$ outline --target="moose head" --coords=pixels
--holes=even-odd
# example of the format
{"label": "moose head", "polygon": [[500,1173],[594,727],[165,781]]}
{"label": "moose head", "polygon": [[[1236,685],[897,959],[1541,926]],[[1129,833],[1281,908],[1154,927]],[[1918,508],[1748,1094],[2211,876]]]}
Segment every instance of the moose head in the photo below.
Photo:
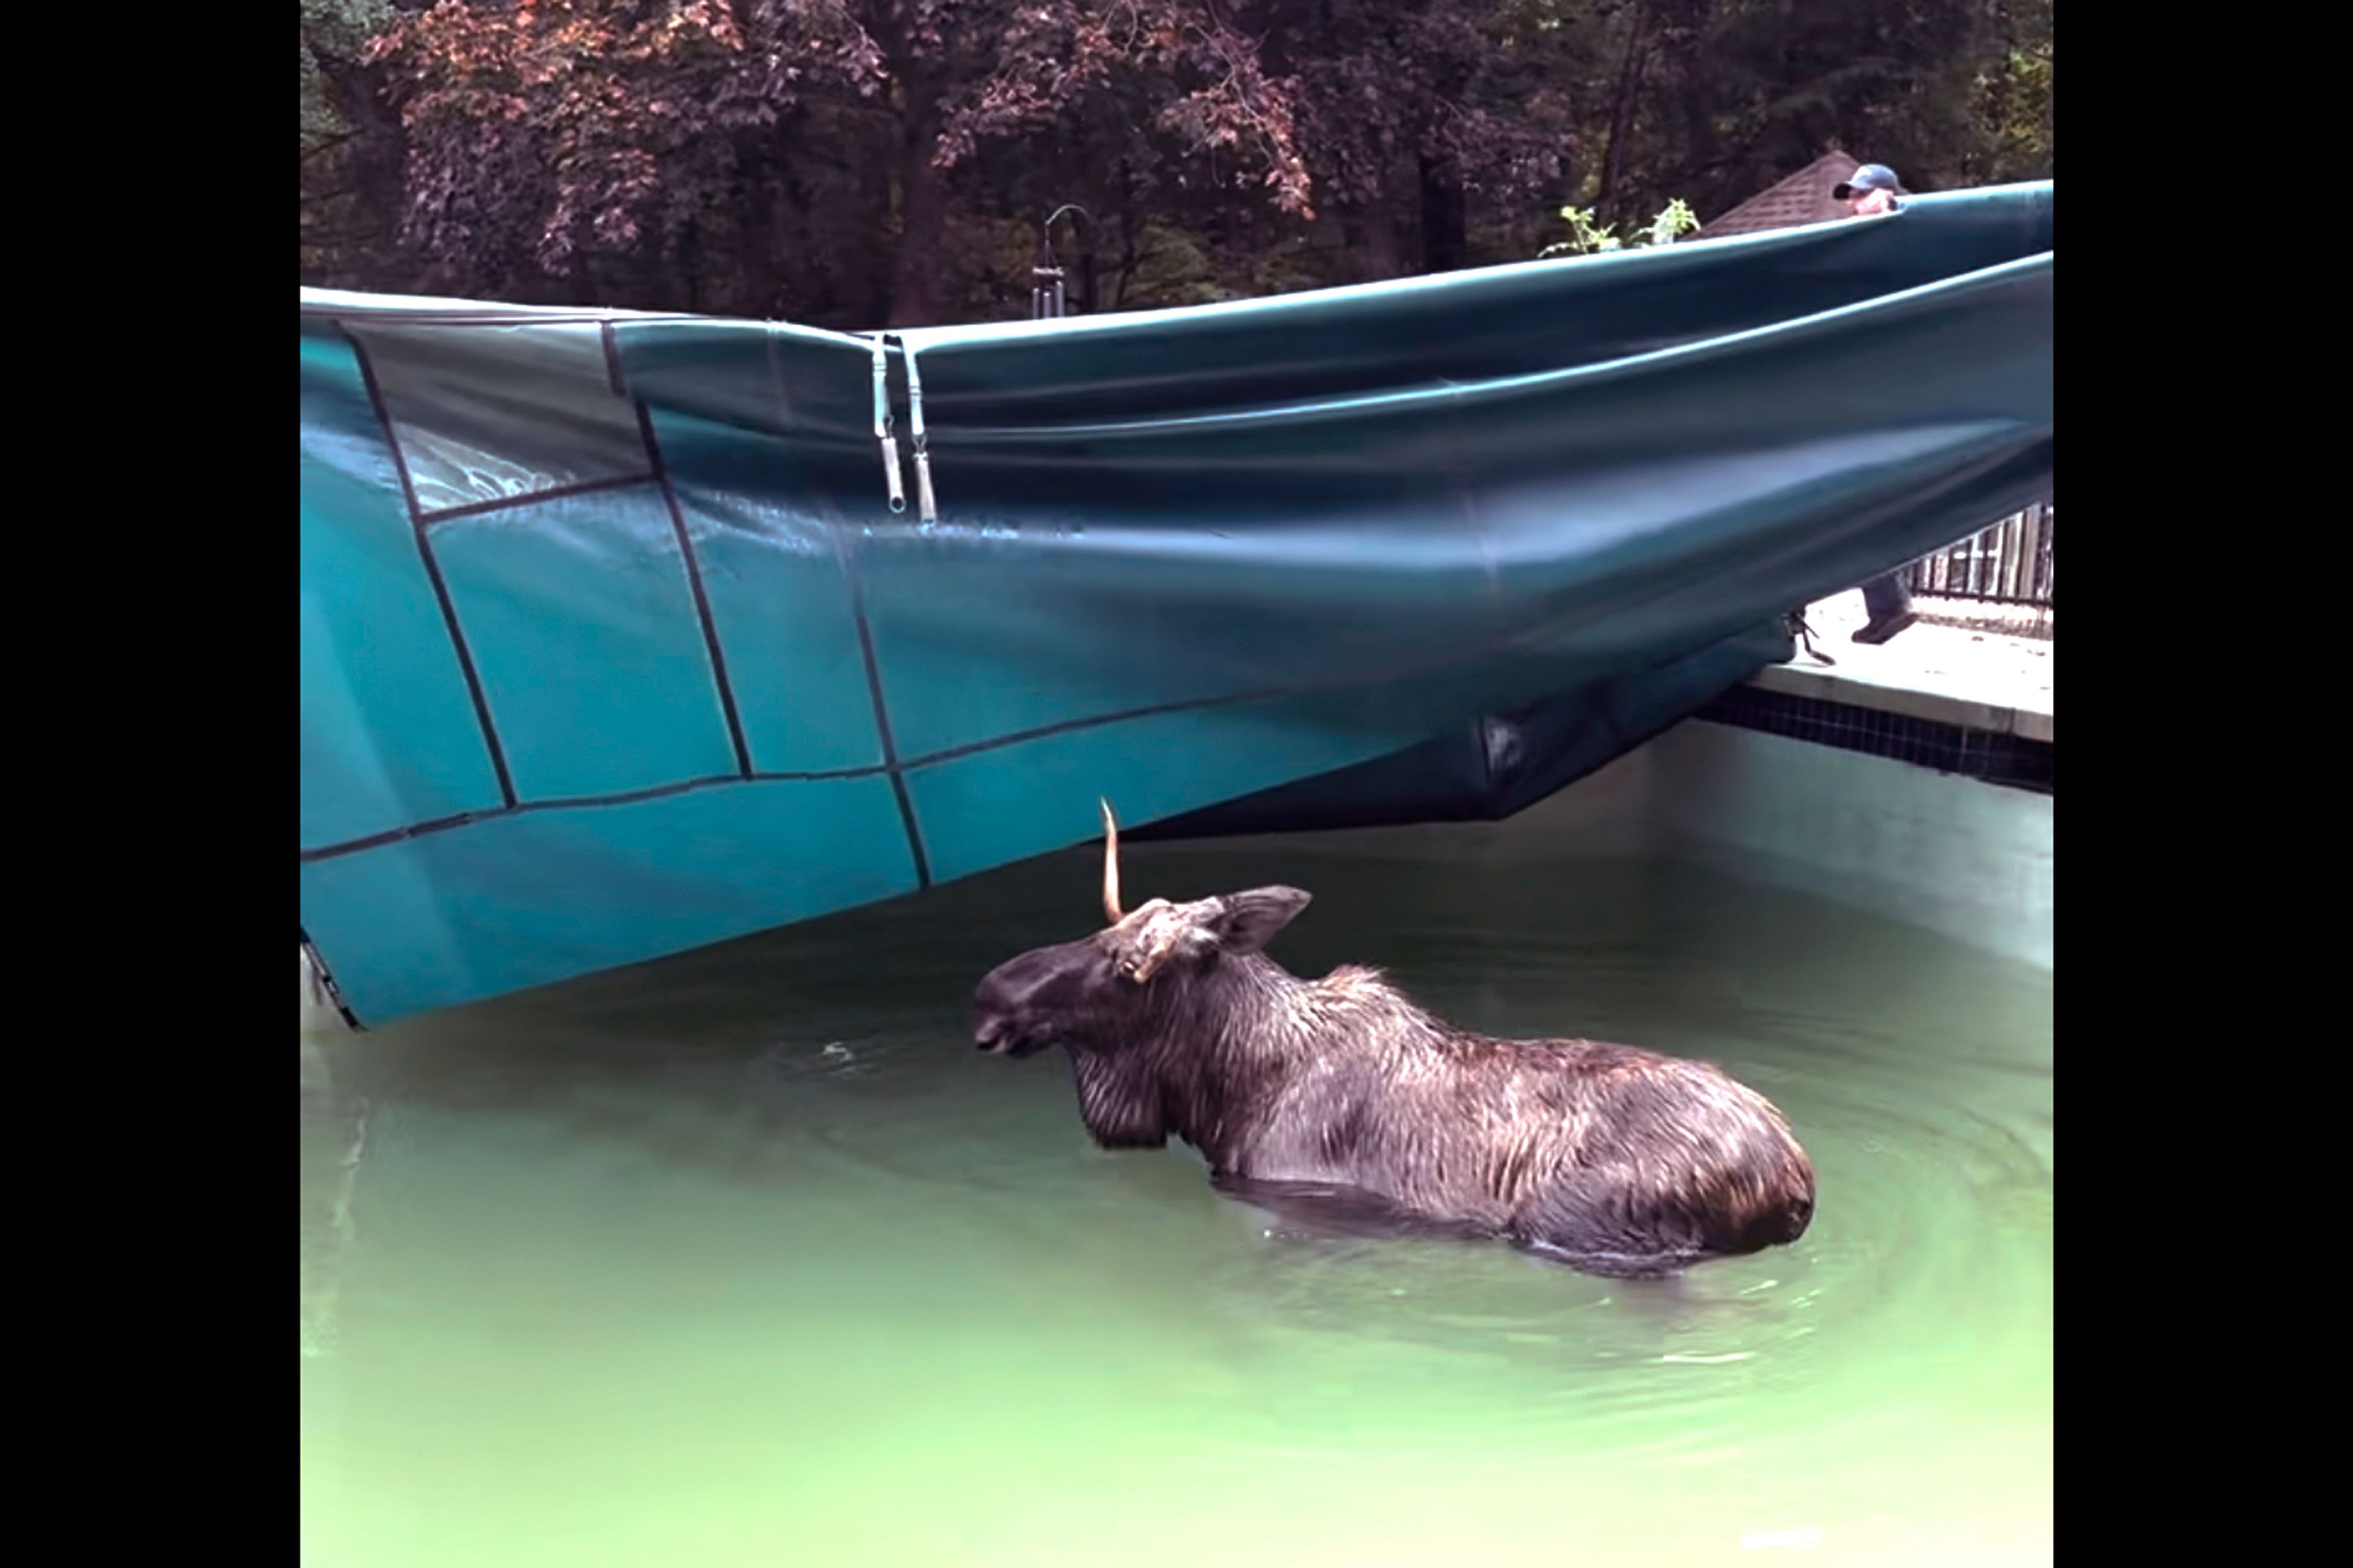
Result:
{"label": "moose head", "polygon": [[1025,952],[997,967],[981,984],[975,1002],[974,1034],[979,1049],[1021,1058],[1057,1043],[1081,1050],[1110,1051],[1159,1030],[1174,1014],[1185,1012],[1188,994],[1219,984],[1238,960],[1257,953],[1311,902],[1311,895],[1294,888],[1272,886],[1181,903],[1155,897],[1130,912],[1122,908],[1116,821],[1107,802],[1101,806],[1106,830],[1102,899],[1109,925],[1088,937]]}

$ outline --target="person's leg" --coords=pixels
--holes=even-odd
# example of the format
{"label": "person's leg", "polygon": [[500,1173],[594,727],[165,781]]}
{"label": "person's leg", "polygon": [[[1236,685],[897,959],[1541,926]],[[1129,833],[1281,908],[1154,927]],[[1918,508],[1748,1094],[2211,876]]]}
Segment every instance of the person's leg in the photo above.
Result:
{"label": "person's leg", "polygon": [[1865,626],[1853,634],[1853,641],[1868,644],[1884,643],[1913,624],[1916,618],[1906,590],[1895,575],[1889,573],[1864,584],[1862,589],[1868,618]]}

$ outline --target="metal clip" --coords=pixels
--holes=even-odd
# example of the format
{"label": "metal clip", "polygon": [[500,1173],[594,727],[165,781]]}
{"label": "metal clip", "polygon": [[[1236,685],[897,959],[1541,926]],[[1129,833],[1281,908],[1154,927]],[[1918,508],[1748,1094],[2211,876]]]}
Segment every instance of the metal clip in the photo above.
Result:
{"label": "metal clip", "polygon": [[937,510],[931,476],[923,407],[920,376],[914,350],[901,338],[900,343],[910,388],[912,437],[919,500],[919,516],[923,522],[936,521]]}
{"label": "metal clip", "polygon": [[903,484],[887,387],[887,357],[883,339],[878,335],[873,342],[872,360],[876,436],[882,453],[891,510],[895,514],[906,510]]}

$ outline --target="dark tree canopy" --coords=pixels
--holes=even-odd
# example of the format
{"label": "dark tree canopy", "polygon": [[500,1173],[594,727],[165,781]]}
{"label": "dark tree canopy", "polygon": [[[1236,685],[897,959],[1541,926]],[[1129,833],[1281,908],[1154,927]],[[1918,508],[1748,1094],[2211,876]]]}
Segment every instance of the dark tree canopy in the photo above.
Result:
{"label": "dark tree canopy", "polygon": [[1561,205],[1593,206],[1605,222],[1642,219],[1677,197],[1709,217],[1835,146],[1897,167],[1915,189],[2050,176],[2052,172],[2052,0],[302,0],[302,274],[320,286],[711,311],[860,330],[1023,314],[1040,219],[1065,202],[1086,210],[1077,246],[1092,262],[1097,308],[1134,310],[1520,259],[1563,237]]}

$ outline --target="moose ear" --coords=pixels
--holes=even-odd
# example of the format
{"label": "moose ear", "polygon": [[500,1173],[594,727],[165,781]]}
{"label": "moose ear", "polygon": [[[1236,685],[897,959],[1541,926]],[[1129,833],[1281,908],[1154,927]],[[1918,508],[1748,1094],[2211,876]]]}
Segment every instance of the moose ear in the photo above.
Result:
{"label": "moose ear", "polygon": [[1220,946],[1229,952],[1247,952],[1259,951],[1303,910],[1313,898],[1308,892],[1284,886],[1272,886],[1226,896],[1219,900],[1220,910],[1209,923],[1211,931]]}

